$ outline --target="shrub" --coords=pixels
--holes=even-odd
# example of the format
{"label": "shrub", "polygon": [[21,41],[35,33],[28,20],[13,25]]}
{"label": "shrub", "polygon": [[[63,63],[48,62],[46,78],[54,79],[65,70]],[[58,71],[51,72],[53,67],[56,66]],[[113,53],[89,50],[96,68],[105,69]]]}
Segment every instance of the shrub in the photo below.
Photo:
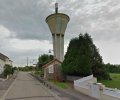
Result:
{"label": "shrub", "polygon": [[3,73],[2,73],[5,78],[8,76],[6,75],[10,75],[14,73],[14,70],[12,66],[11,65],[7,65],[7,63],[4,67],[4,69]]}

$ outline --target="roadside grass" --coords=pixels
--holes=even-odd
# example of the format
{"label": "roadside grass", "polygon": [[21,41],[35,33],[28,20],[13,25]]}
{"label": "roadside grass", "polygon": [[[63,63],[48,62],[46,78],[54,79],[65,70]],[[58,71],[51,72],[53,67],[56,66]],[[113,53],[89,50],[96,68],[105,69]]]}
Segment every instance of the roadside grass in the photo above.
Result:
{"label": "roadside grass", "polygon": [[34,74],[36,75],[40,75],[41,73],[41,71],[35,71]]}
{"label": "roadside grass", "polygon": [[43,72],[41,70],[37,70],[33,72],[34,75],[38,75],[43,76]]}
{"label": "roadside grass", "polygon": [[113,80],[105,80],[97,81],[101,83],[102,83],[107,87],[113,88],[117,88],[120,89],[120,74],[112,73],[110,73],[110,75],[112,79]]}
{"label": "roadside grass", "polygon": [[63,89],[67,89],[70,88],[70,84],[66,82],[64,82],[52,81],[50,79],[50,83],[51,82],[58,87]]}

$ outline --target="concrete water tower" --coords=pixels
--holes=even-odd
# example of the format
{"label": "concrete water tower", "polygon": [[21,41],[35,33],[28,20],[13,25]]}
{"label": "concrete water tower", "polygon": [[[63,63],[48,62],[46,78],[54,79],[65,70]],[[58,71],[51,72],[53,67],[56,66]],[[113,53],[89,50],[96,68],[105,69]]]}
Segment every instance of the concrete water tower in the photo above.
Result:
{"label": "concrete water tower", "polygon": [[55,13],[50,15],[46,18],[46,22],[48,25],[52,34],[53,40],[53,45],[54,57],[60,61],[62,62],[64,58],[64,36],[67,25],[67,23],[68,23],[70,19],[68,15],[62,13],[58,13],[58,3],[56,3],[55,6]]}

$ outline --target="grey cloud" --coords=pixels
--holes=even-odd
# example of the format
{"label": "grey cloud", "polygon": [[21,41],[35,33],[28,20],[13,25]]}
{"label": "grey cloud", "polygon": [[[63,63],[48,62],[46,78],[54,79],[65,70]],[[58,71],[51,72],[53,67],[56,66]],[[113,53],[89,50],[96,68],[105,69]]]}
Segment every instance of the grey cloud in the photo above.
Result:
{"label": "grey cloud", "polygon": [[[103,4],[99,5],[99,10],[98,8],[96,12],[94,12],[94,9],[97,9],[93,7],[94,8],[88,8],[93,10],[93,13],[90,14],[90,12],[88,15],[89,9],[88,12],[85,12],[84,6],[83,8],[80,9],[82,9],[79,13],[78,15],[80,16],[74,16],[72,20],[71,18],[70,30],[69,30],[70,32],[73,28],[73,32],[78,34],[81,32],[87,32],[91,34],[94,38],[96,40],[104,40],[109,39],[113,40],[114,37],[114,40],[119,40],[119,37],[116,36],[119,36],[120,29],[119,31],[120,23],[119,25],[120,18],[119,20],[120,15],[119,13],[120,9],[119,8],[112,10],[114,11],[109,12],[111,9],[119,6],[119,2],[120,2],[119,0],[113,1],[115,2],[114,4],[112,0],[107,0],[103,2],[101,3]],[[92,24],[95,24],[95,27],[92,27]],[[100,0],[102,1],[104,0]],[[94,5],[93,3],[92,5]],[[96,5],[98,5],[97,3]]]}
{"label": "grey cloud", "polygon": [[47,5],[45,10],[45,4],[41,2],[44,0],[42,0],[38,5],[38,1],[40,0],[3,0],[5,1],[0,1],[1,2],[0,5],[1,9],[0,12],[0,23],[4,25],[6,27],[11,31],[15,32],[16,34],[16,38],[27,39],[48,39],[50,34],[47,33],[46,28],[48,31],[48,28],[45,22],[45,18],[47,13],[48,13],[46,9],[47,9]]}
{"label": "grey cloud", "polygon": [[[5,53],[18,63],[19,63],[19,61],[23,59],[25,60],[27,55],[31,55],[29,56],[34,57],[45,52],[47,52],[39,49],[31,51],[19,51],[15,49],[12,48],[9,43],[10,40],[16,38],[21,40],[22,42],[23,38],[25,41],[26,39],[33,40],[48,40],[51,44],[52,38],[50,37],[52,37],[48,27],[45,21],[45,18],[49,15],[53,13],[54,13],[54,6],[55,0],[0,0],[0,25],[2,25],[8,29],[11,33],[9,37],[0,41],[0,50]],[[120,7],[119,9],[120,0],[57,0],[59,4],[59,12],[61,12],[65,13],[70,16],[70,21],[68,24],[65,35],[65,43],[69,43],[67,42],[72,38],[77,36],[81,33],[85,33],[86,32],[90,33],[95,41],[103,40],[120,41],[120,34],[119,36],[120,30],[120,22],[119,24],[120,18]],[[15,59],[18,57],[18,60]]]}
{"label": "grey cloud", "polygon": [[[5,0],[3,1],[1,0],[0,7],[0,23],[7,27],[10,30],[15,33],[16,38],[25,39],[36,39],[43,40],[47,39],[51,40],[51,34],[46,23],[45,24],[45,19],[49,14],[54,13],[54,0],[49,1],[47,0]],[[65,13],[69,15],[71,19],[68,25],[68,29],[66,31],[66,39],[69,39],[77,35],[81,32],[95,33],[97,29],[99,30],[100,27],[104,29],[102,30],[105,31],[107,30],[103,27],[105,26],[99,26],[99,22],[108,24],[108,21],[111,21],[119,18],[120,14],[118,13],[120,10],[119,8],[110,12],[110,10],[114,8],[119,5],[120,1],[118,0],[113,1],[111,0],[95,0],[87,2],[89,1],[87,0],[79,0],[71,1],[71,2],[68,0],[64,1],[58,0],[60,7],[59,6],[60,10],[58,11]],[[96,23],[96,25],[95,29],[92,29],[91,27],[92,23]],[[118,26],[116,21],[113,26],[114,29],[114,26]],[[111,26],[109,23],[109,27],[111,30]],[[113,34],[115,33],[111,33],[111,35]],[[97,39],[97,35],[95,35],[96,37]]]}

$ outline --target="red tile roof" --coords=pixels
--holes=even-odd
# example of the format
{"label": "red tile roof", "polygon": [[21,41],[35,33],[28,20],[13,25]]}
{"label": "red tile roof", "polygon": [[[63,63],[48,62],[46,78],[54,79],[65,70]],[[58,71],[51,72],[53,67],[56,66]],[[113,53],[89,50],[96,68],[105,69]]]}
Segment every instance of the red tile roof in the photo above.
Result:
{"label": "red tile roof", "polygon": [[42,66],[44,68],[56,61],[60,63],[63,63],[57,59],[55,59]]}

